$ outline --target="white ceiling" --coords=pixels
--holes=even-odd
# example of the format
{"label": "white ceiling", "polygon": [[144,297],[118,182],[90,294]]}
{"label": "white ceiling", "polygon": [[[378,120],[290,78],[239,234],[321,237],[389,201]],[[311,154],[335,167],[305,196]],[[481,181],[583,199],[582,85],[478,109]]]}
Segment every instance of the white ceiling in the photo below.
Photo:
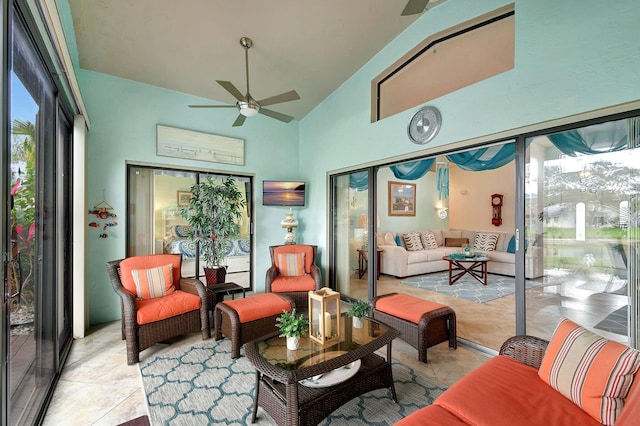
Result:
{"label": "white ceiling", "polygon": [[[231,81],[244,95],[246,91],[244,51],[238,40],[244,36],[250,37],[255,45],[249,50],[250,95],[259,100],[295,89],[302,99],[272,106],[268,108],[300,119],[320,103],[387,44],[421,15],[400,16],[407,0],[173,0],[69,0],[79,55],[80,67],[86,69],[202,97],[224,104],[235,104],[235,99],[214,81],[219,80]],[[194,109],[192,114],[207,114],[207,109]],[[428,9],[440,4],[444,1],[431,0]],[[398,52],[399,58],[406,52]]]}

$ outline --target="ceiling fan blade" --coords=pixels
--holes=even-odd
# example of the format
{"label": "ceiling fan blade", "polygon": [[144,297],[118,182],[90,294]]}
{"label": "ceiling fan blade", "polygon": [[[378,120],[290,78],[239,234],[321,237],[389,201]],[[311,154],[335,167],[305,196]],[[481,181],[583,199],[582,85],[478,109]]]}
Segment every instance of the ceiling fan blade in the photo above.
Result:
{"label": "ceiling fan blade", "polygon": [[241,126],[243,125],[246,118],[246,116],[239,114],[237,118],[234,122],[232,126],[232,127],[236,127]]}
{"label": "ceiling fan blade", "polygon": [[284,122],[288,123],[295,118],[275,111],[266,109],[264,108],[260,108],[259,113],[267,116]]}
{"label": "ceiling fan blade", "polygon": [[191,108],[237,108],[237,106],[235,105],[187,105]]}
{"label": "ceiling fan blade", "polygon": [[405,16],[419,14],[423,12],[428,4],[430,0],[409,0],[401,14],[401,16]]}
{"label": "ceiling fan blade", "polygon": [[293,90],[288,92],[258,101],[258,103],[261,107],[275,104],[287,102],[300,99],[300,97],[295,90]]}
{"label": "ceiling fan blade", "polygon": [[219,84],[226,90],[236,98],[237,100],[242,101],[244,100],[244,96],[231,82],[227,81],[216,80],[218,84]]}

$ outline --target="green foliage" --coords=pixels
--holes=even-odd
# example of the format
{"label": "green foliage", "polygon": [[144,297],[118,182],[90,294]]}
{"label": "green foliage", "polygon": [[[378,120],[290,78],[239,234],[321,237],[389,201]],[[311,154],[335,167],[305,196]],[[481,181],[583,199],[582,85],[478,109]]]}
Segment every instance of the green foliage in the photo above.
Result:
{"label": "green foliage", "polygon": [[308,332],[309,322],[301,313],[297,318],[295,309],[289,311],[283,310],[282,314],[276,318],[276,325],[280,330],[280,337],[293,337],[300,336]]}
{"label": "green foliage", "polygon": [[371,315],[372,311],[373,311],[373,307],[370,302],[361,300],[356,300],[351,303],[348,313],[351,317],[356,317],[360,318]]}
{"label": "green foliage", "polygon": [[242,210],[246,204],[243,193],[239,190],[235,180],[231,178],[224,179],[219,184],[209,176],[205,181],[192,185],[191,190],[193,195],[188,206],[183,210],[182,214],[187,220],[191,228],[188,237],[193,241],[199,243],[202,249],[202,259],[207,267],[220,266],[227,248],[233,238],[239,236],[239,222],[242,217]]}

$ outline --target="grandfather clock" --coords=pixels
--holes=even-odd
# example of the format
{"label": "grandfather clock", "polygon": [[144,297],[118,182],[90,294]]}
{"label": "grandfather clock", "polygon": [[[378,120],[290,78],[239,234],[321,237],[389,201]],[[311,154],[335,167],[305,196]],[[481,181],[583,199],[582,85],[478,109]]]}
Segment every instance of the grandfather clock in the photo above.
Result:
{"label": "grandfather clock", "polygon": [[503,203],[503,195],[496,194],[491,195],[492,213],[492,224],[496,226],[501,226],[502,222],[501,212]]}

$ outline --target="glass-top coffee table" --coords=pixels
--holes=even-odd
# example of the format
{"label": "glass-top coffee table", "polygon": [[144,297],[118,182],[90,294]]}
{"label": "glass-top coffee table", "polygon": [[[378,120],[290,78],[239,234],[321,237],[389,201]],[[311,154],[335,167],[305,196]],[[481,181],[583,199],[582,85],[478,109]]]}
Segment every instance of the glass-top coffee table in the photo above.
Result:
{"label": "glass-top coffee table", "polygon": [[[393,399],[397,402],[391,365],[391,342],[398,336],[399,332],[372,319],[365,319],[363,329],[353,328],[351,318],[343,314],[341,321],[341,342],[331,345],[321,345],[304,336],[300,340],[300,349],[293,351],[286,349],[286,338],[278,336],[277,332],[245,344],[244,349],[246,356],[256,368],[256,386],[252,422],[255,422],[258,406],[262,407],[279,425],[316,425],[343,404],[364,393],[381,388],[389,388]],[[373,352],[387,345],[386,359]]]}
{"label": "glass-top coffee table", "polygon": [[476,255],[468,257],[462,256],[455,256],[449,255],[442,258],[449,262],[449,285],[452,285],[466,274],[470,275],[483,285],[487,285],[487,263],[490,259],[485,255]]}

